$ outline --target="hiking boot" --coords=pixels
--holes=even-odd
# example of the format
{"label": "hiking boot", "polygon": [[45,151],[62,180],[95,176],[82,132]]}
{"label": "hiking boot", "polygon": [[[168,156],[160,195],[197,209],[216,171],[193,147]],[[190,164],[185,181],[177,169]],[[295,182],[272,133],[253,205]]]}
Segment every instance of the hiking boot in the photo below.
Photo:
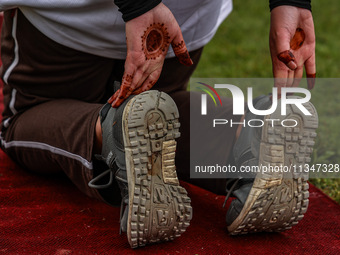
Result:
{"label": "hiking boot", "polygon": [[114,176],[120,188],[122,197],[121,216],[121,230],[126,233],[132,249],[146,244],[172,240],[184,233],[192,217],[192,209],[189,198],[185,189],[181,187],[177,178],[175,163],[176,140],[180,135],[179,130],[180,124],[178,120],[179,116],[177,108],[173,100],[166,93],[155,91],[147,91],[136,96],[132,96],[116,109],[107,104],[102,109],[100,113],[103,136],[103,145],[101,158],[109,166],[109,170],[94,178],[89,185],[95,188],[99,188],[103,186],[94,184],[105,175],[110,174],[110,181],[104,188],[111,184]]}
{"label": "hiking boot", "polygon": [[[245,117],[246,124],[251,119],[261,119],[264,123],[263,127],[244,127],[234,147],[233,151],[236,164],[239,168],[246,166],[257,166],[262,170],[264,165],[276,167],[284,166],[290,171],[270,171],[251,174],[242,178],[228,180],[226,201],[231,195],[236,198],[231,203],[226,216],[228,231],[233,235],[265,231],[272,232],[279,232],[290,228],[303,218],[308,206],[309,200],[308,172],[301,171],[299,167],[309,163],[314,144],[318,122],[317,112],[311,102],[302,104],[312,115],[307,117],[294,105],[287,105],[287,115],[282,117],[280,107],[272,114],[265,116],[259,116],[247,111]],[[263,96],[254,100],[254,108],[260,110],[265,110],[272,106],[270,96]],[[293,126],[297,122],[297,127],[282,127],[282,121],[288,126]],[[275,119],[273,128],[270,119]],[[277,104],[281,106],[281,99]]]}

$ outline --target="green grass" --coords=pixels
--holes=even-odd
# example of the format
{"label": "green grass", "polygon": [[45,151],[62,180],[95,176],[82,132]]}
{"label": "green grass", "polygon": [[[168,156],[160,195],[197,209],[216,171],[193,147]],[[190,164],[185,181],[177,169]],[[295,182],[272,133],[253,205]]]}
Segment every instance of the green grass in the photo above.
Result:
{"label": "green grass", "polygon": [[[212,41],[206,46],[198,67],[193,76],[199,78],[267,78],[272,76],[271,62],[269,48],[269,36],[270,14],[267,1],[258,1],[244,0],[242,1],[234,1],[234,10],[221,26]],[[340,131],[339,127],[340,121],[340,86],[335,85],[331,86],[320,81],[312,92],[312,100],[318,111],[320,122],[316,144],[313,155],[312,163],[340,163]],[[317,43],[316,48],[317,78],[340,78],[340,31],[339,27],[340,21],[340,2],[328,0],[312,0]],[[340,179],[311,179],[311,182],[321,189],[327,194],[340,203]]]}

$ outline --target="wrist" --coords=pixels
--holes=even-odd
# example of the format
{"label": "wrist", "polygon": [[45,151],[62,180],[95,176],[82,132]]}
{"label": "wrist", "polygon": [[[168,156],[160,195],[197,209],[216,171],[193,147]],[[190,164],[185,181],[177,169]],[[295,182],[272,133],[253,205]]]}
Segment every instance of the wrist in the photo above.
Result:
{"label": "wrist", "polygon": [[307,9],[311,11],[311,0],[269,0],[269,4],[270,10],[271,11],[275,8],[279,6],[285,5],[298,7],[301,8]]}
{"label": "wrist", "polygon": [[126,22],[140,16],[149,11],[155,7],[163,1],[161,0],[114,0],[114,3],[119,7],[119,11],[122,13],[122,17],[125,22]]}

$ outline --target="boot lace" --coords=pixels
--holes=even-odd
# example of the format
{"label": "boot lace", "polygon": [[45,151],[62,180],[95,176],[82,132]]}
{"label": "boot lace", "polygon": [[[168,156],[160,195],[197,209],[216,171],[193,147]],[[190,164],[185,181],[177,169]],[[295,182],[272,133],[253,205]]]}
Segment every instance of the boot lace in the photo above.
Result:
{"label": "boot lace", "polygon": [[[227,194],[225,200],[223,204],[223,209],[225,206],[227,201],[237,186],[237,185],[242,178],[238,178],[236,179],[231,179],[227,180],[226,187]],[[231,186],[229,189],[228,187],[231,185]]]}

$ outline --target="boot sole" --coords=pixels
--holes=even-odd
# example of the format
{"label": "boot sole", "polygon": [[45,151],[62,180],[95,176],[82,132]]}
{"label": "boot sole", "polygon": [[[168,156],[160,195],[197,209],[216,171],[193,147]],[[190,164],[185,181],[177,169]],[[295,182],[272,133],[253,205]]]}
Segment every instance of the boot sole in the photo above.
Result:
{"label": "boot sole", "polygon": [[132,248],[146,245],[146,244],[172,240],[185,232],[192,217],[192,208],[190,204],[191,201],[185,189],[179,185],[175,165],[176,138],[180,136],[179,130],[180,124],[178,120],[179,116],[177,107],[172,99],[167,94],[156,91],[147,91],[135,97],[129,101],[124,110],[123,117],[123,137],[124,141],[129,193],[129,208],[127,232],[128,240]]}
{"label": "boot sole", "polygon": [[[308,206],[309,189],[308,180],[309,174],[303,171],[292,171],[288,172],[277,172],[262,174],[257,174],[252,187],[243,208],[238,216],[232,224],[228,227],[228,231],[233,235],[252,233],[265,231],[268,232],[280,232],[291,228],[295,225],[303,218]],[[287,128],[283,127],[279,124],[272,127],[267,120],[263,127],[260,148],[259,161],[259,165],[282,166],[303,166],[311,161],[310,157],[313,150],[314,142],[318,125],[318,118],[316,110],[310,102],[303,105],[312,113],[312,116],[306,116],[302,114],[298,108],[294,105],[288,106],[286,117],[282,116],[278,110],[264,119],[278,119],[281,121],[285,119],[293,119],[298,121],[298,126],[293,128]]]}

